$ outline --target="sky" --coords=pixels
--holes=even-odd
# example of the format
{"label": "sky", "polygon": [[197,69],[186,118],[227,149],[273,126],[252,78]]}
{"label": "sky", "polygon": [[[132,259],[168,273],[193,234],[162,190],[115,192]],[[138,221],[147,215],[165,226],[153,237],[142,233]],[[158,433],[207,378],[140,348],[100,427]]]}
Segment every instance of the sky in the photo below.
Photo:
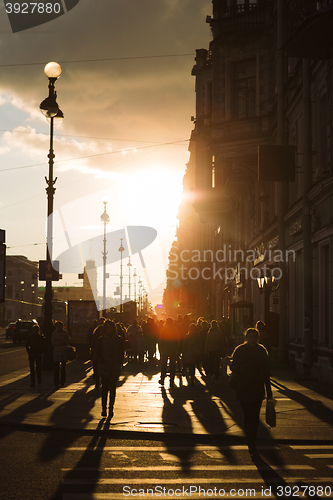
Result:
{"label": "sky", "polygon": [[[64,114],[64,121],[54,128],[55,178],[53,245],[52,252],[53,259],[70,248],[104,234],[100,217],[104,210],[103,195],[108,197],[106,208],[110,221],[107,227],[109,250],[120,247],[119,229],[130,226],[153,227],[157,233],[155,240],[130,259],[148,289],[149,298],[154,305],[162,302],[168,254],[176,232],[178,207],[181,201],[182,181],[189,158],[188,141],[193,125],[190,117],[195,114],[195,80],[191,75],[196,49],[208,48],[210,40],[209,25],[205,23],[206,16],[211,14],[211,0],[81,0],[74,8],[58,18],[36,27],[13,33],[5,9],[5,1],[0,3],[0,228],[6,231],[7,255],[24,255],[34,261],[46,259],[46,177],[48,173],[49,125],[38,106],[48,96],[48,80],[43,69],[48,62],[55,61],[61,65],[62,73],[56,83],[57,101]],[[119,283],[120,262],[108,263],[107,295],[113,296],[115,288]],[[76,275],[83,270],[78,266],[65,273],[59,285],[82,284]],[[98,268],[98,287],[101,294],[102,268]],[[131,246],[131,242],[125,239],[123,245]],[[124,278],[124,296],[128,292]]]}

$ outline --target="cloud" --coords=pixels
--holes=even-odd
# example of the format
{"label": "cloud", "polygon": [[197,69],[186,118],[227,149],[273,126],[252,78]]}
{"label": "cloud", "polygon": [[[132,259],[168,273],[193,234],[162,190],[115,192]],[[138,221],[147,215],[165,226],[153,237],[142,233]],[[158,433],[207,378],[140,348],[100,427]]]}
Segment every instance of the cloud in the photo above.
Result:
{"label": "cloud", "polygon": [[[50,139],[48,134],[37,133],[35,129],[30,126],[18,126],[12,131],[8,131],[4,132],[3,137],[4,142],[12,148],[15,148],[25,153],[25,155],[35,158],[40,155],[44,156],[49,147],[49,143]],[[59,160],[68,159],[73,159],[85,156],[97,154],[101,152],[99,145],[94,141],[80,141],[70,138],[68,139],[64,137],[54,137],[53,142],[54,149],[57,151],[57,156]],[[109,149],[104,151],[110,151]]]}
{"label": "cloud", "polygon": [[[56,84],[57,100],[65,118],[61,126],[56,128],[54,138],[56,187],[55,204],[68,204],[75,199],[116,184],[123,197],[127,196],[129,184],[131,191],[142,190],[136,195],[142,208],[133,207],[129,214],[138,224],[157,215],[156,205],[161,207],[161,200],[158,182],[153,186],[152,203],[147,204],[145,186],[138,187],[138,179],[145,168],[164,169],[169,172],[177,172],[177,189],[170,180],[170,191],[178,193],[188,155],[187,146],[154,147],[140,150],[140,147],[186,139],[190,134],[193,125],[189,119],[195,112],[195,98],[194,79],[191,74],[196,48],[208,47],[210,39],[209,27],[205,22],[205,16],[211,13],[211,0],[134,0],[108,1],[82,0],[68,14],[39,27],[13,34],[6,15],[0,16],[0,49],[1,53],[0,94],[0,129],[9,131],[4,133],[0,148],[3,164],[9,165],[12,171],[5,175],[0,188],[2,224],[11,228],[11,246],[22,245],[22,241],[29,242],[36,233],[36,214],[45,213],[45,169],[33,177],[30,169],[15,170],[17,167],[46,162],[49,148],[49,128],[39,109],[40,102],[48,96],[48,81],[43,68],[50,60],[61,63],[63,72]],[[43,258],[42,249],[27,246],[27,257],[37,260]],[[176,196],[172,211],[167,197],[163,199],[165,213],[158,216],[165,226],[164,215],[175,211]],[[26,216],[21,223],[21,213],[29,214],[29,209],[35,218],[33,226],[28,224]],[[35,205],[27,198],[26,191],[40,194]],[[9,192],[8,185],[17,181],[18,172],[20,176],[15,193]],[[115,153],[129,148],[137,149],[135,153]],[[192,54],[184,57],[144,57]],[[45,240],[43,234],[34,236],[39,241]],[[146,205],[148,214],[142,213]]]}

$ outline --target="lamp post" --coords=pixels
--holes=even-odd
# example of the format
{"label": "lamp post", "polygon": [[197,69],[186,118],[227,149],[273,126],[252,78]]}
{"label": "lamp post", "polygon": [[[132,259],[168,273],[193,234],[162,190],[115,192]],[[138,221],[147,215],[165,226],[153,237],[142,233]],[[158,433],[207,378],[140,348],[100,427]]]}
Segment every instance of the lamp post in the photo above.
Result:
{"label": "lamp post", "polygon": [[133,277],[134,281],[134,300],[136,304],[136,277],[137,279],[136,267],[134,267]]}
{"label": "lamp post", "polygon": [[104,211],[101,216],[100,218],[104,226],[103,250],[102,254],[103,258],[103,316],[105,316],[106,312],[106,267],[107,255],[106,246],[107,242],[106,233],[106,227],[109,222],[109,216],[106,211],[106,206],[109,200],[107,196],[103,196],[102,201],[104,205]]}
{"label": "lamp post", "polygon": [[34,317],[34,303],[35,285],[33,282],[31,285],[31,319],[35,318]]}
{"label": "lamp post", "polygon": [[130,254],[129,256],[129,261],[127,265],[129,269],[129,302],[131,299],[131,269],[132,263],[131,265]]}
{"label": "lamp post", "polygon": [[21,288],[21,311],[20,316],[22,319],[26,319],[25,318],[23,314],[23,310],[24,296],[24,286],[25,282],[23,281],[20,282]]}
{"label": "lamp post", "polygon": [[141,313],[141,309],[142,303],[141,299],[142,299],[141,295],[142,293],[142,289],[143,283],[141,279],[141,275],[139,275],[139,281],[138,279],[139,289],[139,305],[138,310],[139,308],[139,313]]}
{"label": "lamp post", "polygon": [[123,310],[123,302],[122,298],[123,286],[123,272],[122,255],[124,250],[125,250],[122,244],[123,238],[121,238],[121,244],[118,250],[121,254],[120,274],[120,311],[122,314]]}
{"label": "lamp post", "polygon": [[[46,261],[51,265],[52,257],[52,240],[53,226],[52,222],[53,206],[53,201],[55,190],[54,185],[57,179],[53,179],[54,154],[53,145],[53,125],[61,122],[64,116],[58,105],[56,100],[57,96],[54,85],[56,81],[60,76],[62,71],[60,65],[55,62],[50,62],[45,66],[44,71],[49,80],[48,88],[49,90],[49,95],[40,105],[40,110],[50,123],[50,145],[48,157],[49,174],[49,178],[45,177],[47,186],[46,190],[47,194],[47,236]],[[52,352],[51,337],[53,329],[52,314],[52,280],[48,279],[46,283],[44,299],[44,317],[43,332],[46,338],[46,347],[44,355],[44,367],[51,367],[52,363]]]}

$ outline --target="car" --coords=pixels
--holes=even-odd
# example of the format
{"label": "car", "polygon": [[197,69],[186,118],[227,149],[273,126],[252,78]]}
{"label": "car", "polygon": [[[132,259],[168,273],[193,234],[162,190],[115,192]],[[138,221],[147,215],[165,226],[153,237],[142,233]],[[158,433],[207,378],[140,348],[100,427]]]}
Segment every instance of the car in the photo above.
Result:
{"label": "car", "polygon": [[13,343],[18,342],[26,341],[28,337],[32,332],[32,329],[34,325],[38,325],[37,321],[35,320],[22,320],[20,319],[16,321],[12,337]]}
{"label": "car", "polygon": [[7,338],[12,338],[13,333],[14,329],[16,323],[15,322],[11,322],[11,324],[10,322],[6,328],[6,338],[9,339]]}

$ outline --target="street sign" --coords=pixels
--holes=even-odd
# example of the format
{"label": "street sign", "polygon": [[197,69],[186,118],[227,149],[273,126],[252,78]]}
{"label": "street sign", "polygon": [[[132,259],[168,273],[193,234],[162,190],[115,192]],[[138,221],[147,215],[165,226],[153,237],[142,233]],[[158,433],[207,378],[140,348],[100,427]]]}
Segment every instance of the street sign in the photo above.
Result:
{"label": "street sign", "polygon": [[39,261],[39,281],[59,281],[60,276],[59,275],[59,261]]}

